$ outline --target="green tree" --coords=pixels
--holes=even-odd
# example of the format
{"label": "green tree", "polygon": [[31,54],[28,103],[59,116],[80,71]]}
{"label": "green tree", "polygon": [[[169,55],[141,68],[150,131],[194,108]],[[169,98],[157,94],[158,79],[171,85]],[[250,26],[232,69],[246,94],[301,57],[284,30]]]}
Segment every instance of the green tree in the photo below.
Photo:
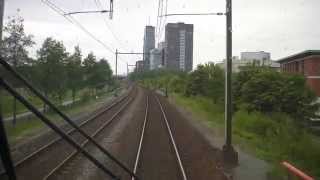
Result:
{"label": "green tree", "polygon": [[225,101],[224,100],[225,80],[224,71],[218,66],[217,66],[213,63],[209,63],[204,65],[204,69],[208,76],[208,82],[206,94],[207,96],[211,97],[214,103],[221,102]]}
{"label": "green tree", "polygon": [[236,77],[235,81],[237,81],[235,88],[238,89],[237,96],[237,105],[243,107],[249,111],[259,111],[264,113],[277,112],[283,112],[288,114],[294,119],[298,120],[299,123],[304,122],[300,120],[305,120],[315,116],[315,113],[318,108],[318,104],[315,103],[316,97],[306,84],[305,78],[301,75],[280,73],[267,68],[260,68],[250,67],[245,71],[241,71]]}
{"label": "green tree", "polygon": [[70,90],[71,88],[73,104],[75,101],[75,97],[78,90],[81,89],[81,88],[83,84],[83,70],[81,65],[82,57],[81,51],[78,45],[74,49],[74,53],[66,59],[66,72],[68,77],[68,81],[67,85]]}
{"label": "green tree", "polygon": [[[94,76],[94,72],[97,64],[95,55],[91,52],[86,56],[88,57],[84,58],[83,62],[84,76],[84,80],[85,86],[89,87],[92,90],[94,90],[95,86]],[[93,92],[90,94],[93,95]]]}
{"label": "green tree", "polygon": [[[9,17],[9,21],[8,22],[5,26],[3,30],[4,32],[4,37],[1,43],[1,56],[10,64],[15,68],[22,71],[23,73],[24,66],[25,68],[29,62],[30,64],[29,60],[27,48],[31,47],[35,44],[33,40],[33,36],[31,35],[27,35],[24,30],[24,20],[21,16],[17,15],[15,16]],[[13,124],[17,123],[16,122],[16,100],[14,97],[13,108]],[[14,80],[11,81],[15,87],[19,86],[19,83]]]}
{"label": "green tree", "polygon": [[24,30],[24,20],[21,16],[17,15],[15,16],[9,17],[9,20],[5,26],[3,30],[4,32],[4,36],[3,40],[1,44],[1,51],[2,57],[4,57],[8,62],[9,63],[15,67],[27,64],[29,63],[28,51],[27,48],[31,47],[35,44],[33,40],[33,35],[27,35]]}
{"label": "green tree", "polygon": [[67,79],[67,75],[65,65],[66,67],[66,59],[68,55],[64,46],[62,42],[55,40],[51,38],[47,38],[42,45],[40,49],[37,53],[38,57],[37,66],[37,73],[38,85],[47,97],[50,96],[54,98],[58,98],[61,104],[62,103],[62,99],[66,92],[67,86],[66,87]]}
{"label": "green tree", "polygon": [[96,90],[102,89],[105,85],[110,85],[112,82],[112,71],[109,64],[107,60],[103,59],[102,58],[99,62],[94,65],[94,69],[93,74],[91,78],[93,82],[95,89]]}
{"label": "green tree", "polygon": [[186,90],[186,94],[187,96],[206,95],[207,89],[206,91],[207,86],[209,83],[209,77],[205,69],[205,66],[203,65],[198,65],[197,69],[190,73],[188,77]]}

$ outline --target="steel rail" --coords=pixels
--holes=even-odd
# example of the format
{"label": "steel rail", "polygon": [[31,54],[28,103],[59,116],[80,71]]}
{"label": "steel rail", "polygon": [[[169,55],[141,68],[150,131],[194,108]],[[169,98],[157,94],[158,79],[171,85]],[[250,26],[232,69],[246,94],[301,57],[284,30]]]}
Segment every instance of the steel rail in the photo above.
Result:
{"label": "steel rail", "polygon": [[31,111],[38,117],[47,125],[62,137],[71,145],[75,148],[79,150],[79,152],[80,152],[93,163],[111,177],[115,179],[119,178],[114,174],[107,168],[95,158],[87,151],[82,148],[81,147],[81,146],[68,135],[57,126],[53,123],[37,109],[31,104],[22,96],[18,93],[6,82],[1,78],[0,79],[0,84],[11,94],[16,98]]}
{"label": "steel rail", "polygon": [[[31,153],[22,159],[14,163],[14,167],[18,167],[22,165],[24,163],[37,155],[51,146],[63,140],[61,137],[59,137],[55,139],[46,144],[35,151]],[[126,98],[128,97],[131,92],[125,96],[120,99],[121,100],[116,101],[111,104],[105,109],[100,112],[99,112],[80,124],[79,127],[83,127],[85,125],[94,120],[100,116],[104,113],[108,111],[113,108],[120,103]],[[77,130],[74,128],[67,131],[67,132],[65,133],[69,135]],[[6,172],[2,170],[0,173],[0,176],[4,175]]]}
{"label": "steel rail", "polygon": [[172,133],[170,126],[168,122],[167,117],[163,109],[163,107],[161,103],[156,95],[154,95],[159,105],[163,116],[165,121],[166,125],[170,138],[170,140],[174,148],[177,159],[179,166],[181,172],[183,177],[183,180],[187,180],[187,177],[181,160],[180,155],[178,151],[178,149],[174,139]]}
{"label": "steel rail", "polygon": [[[141,151],[142,147],[143,140],[144,138],[145,130],[147,122],[148,115],[149,101],[149,96],[147,95],[146,105],[146,109],[145,114],[144,121],[143,125],[140,139],[139,144],[139,145],[136,157],[133,173],[136,174],[140,158]],[[132,176],[131,179],[134,180],[135,180],[135,177]]]}
{"label": "steel rail", "polygon": [[[53,104],[41,93],[36,89],[22,76],[15,70],[2,58],[0,58],[0,64],[16,78],[22,82],[25,86],[27,86],[30,91],[35,94],[44,102],[65,121],[74,128],[83,136],[94,144],[99,150],[112,159],[114,159],[117,164],[124,169],[127,173],[132,174],[133,174],[126,166],[119,161],[111,154],[104,148],[87,134],[80,128],[79,128],[77,124],[70,119],[67,115],[60,110]],[[56,132],[58,132],[59,128],[57,126]],[[42,116],[41,112],[38,116]],[[50,121],[47,123],[51,123]]]}
{"label": "steel rail", "polygon": [[[90,136],[93,138],[98,135],[98,134],[112,123],[116,117],[118,117],[123,110],[132,102],[133,98],[131,98],[123,105],[121,107],[111,118],[107,121],[98,129]],[[51,171],[43,178],[43,180],[47,180],[51,177],[68,162],[79,153],[77,152],[79,151],[75,150],[63,161]],[[83,148],[89,143],[88,139],[87,141],[86,139],[80,146]],[[134,174],[130,174],[133,176],[138,179]]]}

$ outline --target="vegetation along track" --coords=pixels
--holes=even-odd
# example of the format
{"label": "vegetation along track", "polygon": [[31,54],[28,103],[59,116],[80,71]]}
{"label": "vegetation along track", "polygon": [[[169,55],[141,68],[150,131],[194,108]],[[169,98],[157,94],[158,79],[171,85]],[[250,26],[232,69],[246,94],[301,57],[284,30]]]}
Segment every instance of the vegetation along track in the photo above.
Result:
{"label": "vegetation along track", "polygon": [[[177,179],[182,180],[187,180],[187,178],[180,156],[179,152],[172,133],[171,128],[168,122],[166,113],[163,108],[161,103],[157,97],[151,93],[148,94],[147,101],[144,123],[143,124],[139,146],[134,167],[134,172],[142,179],[151,179],[155,180],[160,179],[169,179],[173,180]],[[133,180],[136,178],[131,178]]]}
{"label": "vegetation along track", "polygon": [[[51,141],[34,152],[19,161],[15,163],[16,172],[17,172],[18,179],[33,179],[33,180],[46,178],[45,177],[62,162],[72,154],[75,152],[72,146],[71,146],[61,138],[57,136],[57,138]],[[79,125],[86,133],[90,134],[103,126],[107,126],[105,119],[101,117],[102,115],[105,117],[112,117],[113,120],[115,115],[119,113],[118,109],[128,104],[132,100],[131,96],[134,97],[136,92],[136,88],[132,88],[135,90],[132,90],[125,96],[116,101],[101,111],[99,111],[93,116]],[[79,134],[75,129],[69,129],[67,133],[71,137],[80,144],[83,145],[87,140]],[[2,171],[0,178],[5,175]]]}

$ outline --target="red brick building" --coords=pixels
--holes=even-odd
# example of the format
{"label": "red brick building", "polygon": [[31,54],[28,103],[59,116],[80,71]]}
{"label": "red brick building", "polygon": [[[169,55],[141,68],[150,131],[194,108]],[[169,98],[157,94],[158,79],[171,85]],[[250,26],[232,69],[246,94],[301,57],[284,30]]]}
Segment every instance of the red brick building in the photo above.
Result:
{"label": "red brick building", "polygon": [[320,50],[308,50],[303,52],[286,57],[279,60],[277,61],[280,63],[280,67],[282,72],[297,73],[303,74],[307,80],[307,84],[309,85],[312,90],[314,90],[318,97],[319,95],[320,97]]}

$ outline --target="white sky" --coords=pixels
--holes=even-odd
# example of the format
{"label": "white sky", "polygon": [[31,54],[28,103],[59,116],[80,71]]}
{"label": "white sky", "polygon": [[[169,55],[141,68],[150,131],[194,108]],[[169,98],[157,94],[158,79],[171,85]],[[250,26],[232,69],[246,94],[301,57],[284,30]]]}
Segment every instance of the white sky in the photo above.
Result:
{"label": "white sky", "polygon": [[[320,25],[319,21],[320,15],[320,0],[233,0],[233,55],[239,56],[241,51],[256,51],[260,50],[271,52],[272,59],[276,60],[288,55],[309,49],[320,49]],[[108,19],[108,14],[98,14],[74,15],[76,19],[100,40],[109,46],[114,52],[117,47],[121,51],[127,51],[142,52],[144,26],[148,24],[156,25],[158,0],[114,0],[114,16],[112,20]],[[115,63],[115,55],[109,51],[51,9],[39,0],[6,0],[5,9],[5,17],[15,15],[18,8],[21,10],[20,14],[25,20],[26,32],[35,35],[36,46],[31,49],[31,55],[35,55],[36,50],[40,47],[45,37],[53,37],[58,40],[62,40],[69,51],[73,51],[73,47],[79,44],[85,56],[91,50],[99,58],[106,57],[113,68]],[[180,17],[168,17],[166,22],[182,22],[194,24],[194,68],[197,64],[211,61],[220,61],[225,58],[225,16],[202,16]],[[186,13],[225,12],[225,0],[168,0],[168,13]],[[50,0],[66,11],[97,10],[95,0]],[[121,55],[118,72],[122,74],[126,72],[126,61],[135,65],[135,61],[141,59],[141,56],[135,56]],[[99,0],[108,9],[109,0]],[[105,23],[105,21],[112,30],[116,37],[116,39]],[[164,30],[162,37],[164,39]]]}

